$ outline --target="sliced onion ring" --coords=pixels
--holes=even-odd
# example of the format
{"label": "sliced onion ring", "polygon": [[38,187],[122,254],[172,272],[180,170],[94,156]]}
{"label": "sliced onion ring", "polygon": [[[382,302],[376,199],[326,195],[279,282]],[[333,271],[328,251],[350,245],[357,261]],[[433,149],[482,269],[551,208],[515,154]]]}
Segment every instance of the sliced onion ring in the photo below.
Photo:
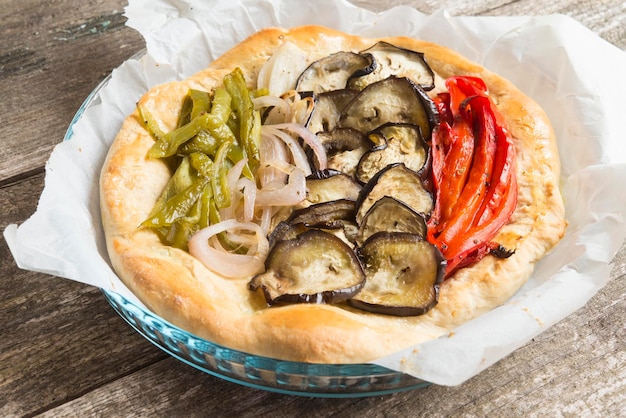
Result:
{"label": "sliced onion ring", "polygon": [[[263,231],[259,225],[251,222],[240,222],[234,219],[229,219],[204,228],[193,235],[188,242],[189,253],[196,258],[209,269],[223,276],[233,278],[248,277],[264,270],[264,262],[269,251],[269,243]],[[242,230],[253,232],[257,242],[255,254],[240,254],[230,253],[222,249],[218,249],[209,245],[209,239],[218,234],[225,231],[229,231],[233,232]]]}
{"label": "sliced onion ring", "polygon": [[301,202],[306,196],[306,180],[304,172],[299,168],[279,160],[272,160],[262,163],[267,167],[275,168],[289,175],[287,184],[271,189],[267,187],[257,190],[256,201],[256,206],[290,206]]}
{"label": "sliced onion ring", "polygon": [[313,150],[318,162],[318,169],[322,170],[327,168],[327,157],[326,152],[319,138],[313,133],[303,126],[295,123],[285,123],[283,124],[279,124],[273,125],[274,128],[282,130],[288,130],[300,136],[309,147]]}

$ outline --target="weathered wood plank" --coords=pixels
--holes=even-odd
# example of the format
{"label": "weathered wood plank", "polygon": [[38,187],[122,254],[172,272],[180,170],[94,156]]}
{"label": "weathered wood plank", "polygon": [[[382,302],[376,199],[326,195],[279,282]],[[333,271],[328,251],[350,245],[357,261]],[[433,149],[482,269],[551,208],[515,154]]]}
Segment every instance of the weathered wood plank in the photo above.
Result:
{"label": "weathered wood plank", "polygon": [[[18,269],[3,238],[0,243],[0,336],[0,416],[22,415],[65,402],[119,377],[164,359],[167,355],[136,334],[110,307],[98,289],[70,281]],[[0,231],[10,223],[24,221],[25,216],[34,210],[37,201],[32,197],[38,195],[43,186],[43,174],[0,189]]]}
{"label": "weathered wood plank", "polygon": [[18,174],[43,166],[55,144],[61,141],[73,116],[86,96],[113,69],[141,48],[144,42],[137,32],[124,26],[125,19],[122,15],[124,2],[120,0],[93,3],[86,7],[69,0],[43,3],[36,0],[4,3],[0,11],[2,38],[0,45],[0,134],[4,144],[0,148],[0,182]]}

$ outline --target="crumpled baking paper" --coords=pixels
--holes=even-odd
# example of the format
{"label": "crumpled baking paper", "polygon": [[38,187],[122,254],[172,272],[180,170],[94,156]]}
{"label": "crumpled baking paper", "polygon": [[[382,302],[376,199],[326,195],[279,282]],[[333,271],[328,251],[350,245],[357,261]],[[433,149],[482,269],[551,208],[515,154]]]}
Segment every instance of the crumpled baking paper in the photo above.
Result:
{"label": "crumpled baking paper", "polygon": [[46,165],[45,187],[35,214],[20,226],[9,225],[3,233],[19,267],[47,273],[118,292],[131,301],[141,304],[118,279],[108,262],[99,212],[98,177],[107,149],[126,115],[133,111],[136,101],[153,85],[190,76],[247,36],[266,26],[292,27],[304,24],[317,24],[368,37],[403,35],[420,38],[450,47],[509,79],[543,106],[552,122],[558,138],[562,162],[562,183],[569,227],[563,241],[539,263],[531,279],[508,303],[454,330],[451,334],[373,362],[440,385],[458,385],[515,350],[545,329],[581,307],[609,280],[610,262],[626,238],[626,156],[623,131],[626,54],[567,17],[556,15],[533,17],[452,17],[443,10],[428,16],[403,5],[377,14],[340,0],[300,2],[284,0],[215,0],[208,2],[185,0],[134,0],[126,8],[128,24],[144,35],[148,52],[121,65],[79,112],[66,137],[55,149]]}

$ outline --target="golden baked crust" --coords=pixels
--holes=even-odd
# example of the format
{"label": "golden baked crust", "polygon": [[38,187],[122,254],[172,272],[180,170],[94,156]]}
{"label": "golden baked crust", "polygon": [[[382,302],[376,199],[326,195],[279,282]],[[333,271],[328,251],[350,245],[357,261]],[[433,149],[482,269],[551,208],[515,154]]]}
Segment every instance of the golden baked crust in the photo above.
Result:
{"label": "golden baked crust", "polygon": [[[438,305],[424,316],[400,318],[368,313],[342,306],[300,304],[267,308],[262,296],[247,289],[249,278],[227,279],[214,274],[188,253],[162,244],[153,232],[138,227],[146,218],[171,174],[162,161],[146,159],[146,153],[154,142],[135,112],[126,119],[109,152],[101,174],[101,200],[102,218],[112,264],[122,280],[151,310],[175,324],[201,337],[232,348],[259,355],[298,361],[329,363],[365,362],[450,332],[453,328],[503,303],[512,296],[529,277],[536,263],[561,239],[565,229],[563,203],[558,187],[560,166],[553,131],[542,109],[509,82],[446,48],[416,39],[398,37],[384,39],[398,46],[423,52],[428,63],[439,76],[464,75],[480,76],[486,83],[492,96],[505,118],[516,145],[519,195],[517,208],[510,221],[496,237],[496,241],[516,250],[515,255],[507,259],[486,257],[474,266],[460,270],[442,285]],[[184,97],[190,87],[208,90],[221,83],[222,77],[236,67],[241,67],[248,82],[255,80],[261,66],[282,43],[290,41],[309,53],[311,61],[341,50],[361,51],[378,41],[349,35],[318,26],[306,26],[287,30],[272,28],[256,33],[213,62],[210,67],[188,79],[154,87],[140,101],[167,130],[174,126]]]}

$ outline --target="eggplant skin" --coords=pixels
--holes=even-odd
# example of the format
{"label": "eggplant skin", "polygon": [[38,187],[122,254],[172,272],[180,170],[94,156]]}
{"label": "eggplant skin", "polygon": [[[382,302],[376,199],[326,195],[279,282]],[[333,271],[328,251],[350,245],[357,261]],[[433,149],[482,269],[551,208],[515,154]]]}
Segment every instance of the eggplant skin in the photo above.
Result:
{"label": "eggplant skin", "polygon": [[410,233],[378,232],[370,237],[358,251],[365,269],[366,279],[365,285],[361,291],[347,302],[353,307],[375,313],[396,316],[416,316],[424,314],[438,304],[439,288],[445,274],[446,262],[442,254],[437,247],[422,239],[419,235]]}
{"label": "eggplant skin", "polygon": [[376,67],[376,63],[371,54],[362,54],[346,51],[340,51],[320,59],[310,64],[308,68],[304,70],[297,80],[296,86],[296,90],[301,91],[312,91],[319,93],[337,90],[345,87],[349,79],[354,76],[361,76],[371,73]]}
{"label": "eggplant skin", "polygon": [[404,232],[416,234],[424,238],[427,232],[426,220],[424,214],[415,211],[401,201],[390,196],[384,196],[373,204],[366,213],[360,225],[357,240],[361,244],[371,236],[378,232]]}
{"label": "eggplant skin", "polygon": [[375,174],[370,181],[363,186],[356,202],[357,211],[356,216],[356,221],[360,224],[367,212],[375,202],[385,196],[390,196],[402,202],[418,213],[422,213],[429,216],[434,206],[434,199],[432,195],[426,188],[420,175],[407,167],[402,163],[394,163],[387,166],[382,170]]}
{"label": "eggplant skin", "polygon": [[266,271],[253,277],[248,285],[249,290],[254,291],[261,289],[268,305],[272,306],[281,303],[321,303],[332,304],[342,302],[352,297],[360,291],[364,284],[365,274],[359,259],[350,247],[339,238],[332,234],[318,229],[309,229],[293,238],[279,241],[273,247],[266,261]]}
{"label": "eggplant skin", "polygon": [[314,204],[305,208],[294,210],[286,221],[292,224],[303,224],[307,227],[318,228],[328,228],[333,229],[341,226],[341,221],[354,219],[355,213],[355,201],[347,199],[336,200]]}
{"label": "eggplant skin", "polygon": [[423,53],[398,47],[385,41],[380,41],[360,53],[373,55],[373,61],[377,64],[371,72],[363,74],[354,74],[348,81],[348,86],[355,88],[361,89],[374,82],[388,77],[389,76],[408,77],[426,91],[432,90],[435,86],[435,74],[425,60]]}

